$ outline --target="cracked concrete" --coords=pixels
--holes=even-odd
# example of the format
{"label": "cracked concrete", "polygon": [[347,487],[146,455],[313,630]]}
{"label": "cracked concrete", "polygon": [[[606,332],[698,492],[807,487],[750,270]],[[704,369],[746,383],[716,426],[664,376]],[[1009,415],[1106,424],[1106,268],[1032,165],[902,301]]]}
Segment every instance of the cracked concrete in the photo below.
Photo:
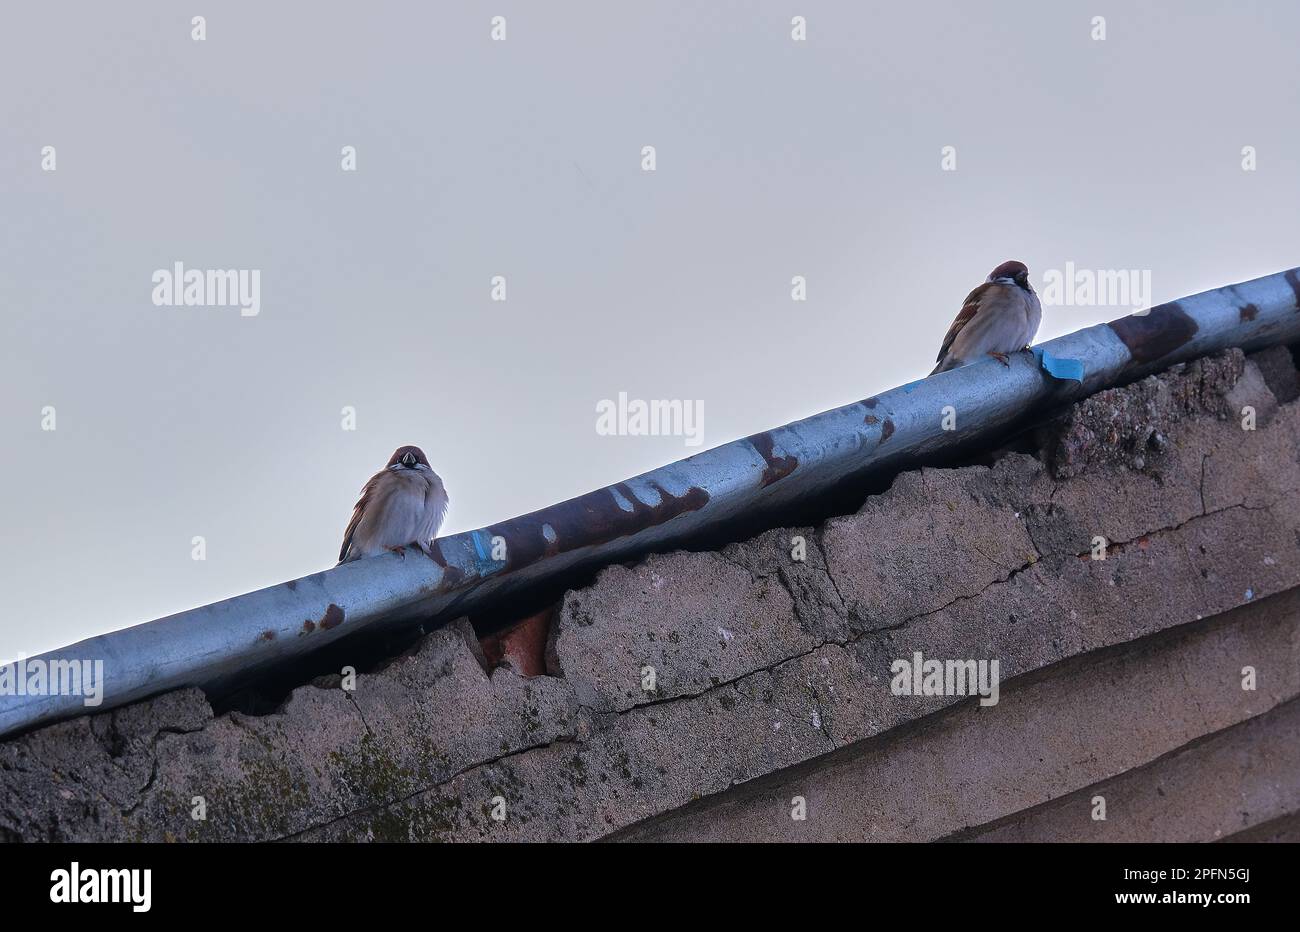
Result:
{"label": "cracked concrete", "polygon": [[[998,658],[1003,681],[1052,675],[1057,666],[1159,636],[1300,586],[1300,404],[1277,400],[1291,390],[1284,359],[1272,350],[1257,363],[1234,351],[1086,399],[1041,432],[1042,458],[1010,453],[992,466],[908,471],[853,515],[834,517],[817,527],[772,530],[715,552],[666,554],[603,570],[592,585],[565,594],[546,653],[560,675],[524,678],[504,667],[485,674],[472,632],[464,622],[435,632],[383,668],[356,676],[353,691],[340,676],[301,687],[272,715],[213,714],[201,692],[185,689],[112,712],[49,726],[0,744],[0,836],[8,839],[355,840],[597,839],[736,795],[740,785],[862,753],[885,736],[923,727],[962,698],[893,696],[891,662],[920,650],[927,658]],[[1088,768],[1061,762],[1059,782],[1042,784],[1044,794],[1072,792]],[[1194,704],[1208,699],[1171,690],[1167,702],[1186,704],[1200,729],[1223,727]],[[931,760],[914,773],[959,767],[961,760]],[[1241,411],[1255,410],[1255,430],[1243,430]]]}
{"label": "cracked concrete", "polygon": [[[619,837],[624,840],[827,841],[930,841],[1003,818],[1017,823],[1046,800],[1071,799],[1057,810],[1075,822],[1090,821],[1091,793],[1081,790],[1148,763],[1209,733],[1233,727],[1300,697],[1300,591],[1295,590],[1139,642],[1078,656],[1041,675],[1025,677],[1005,686],[995,713],[970,702],[823,759],[775,773],[736,790],[633,827]],[[1123,810],[1112,807],[1108,831],[1138,841]],[[1242,690],[1240,672],[1247,663],[1255,667],[1259,689]],[[1249,825],[1271,819],[1283,808],[1272,804],[1252,811]],[[1021,840],[1044,839],[1047,820],[1031,821],[1032,830],[1021,830]],[[1238,817],[1217,823],[1221,831],[1236,831],[1243,823]],[[806,818],[790,818],[794,800],[803,800]]]}

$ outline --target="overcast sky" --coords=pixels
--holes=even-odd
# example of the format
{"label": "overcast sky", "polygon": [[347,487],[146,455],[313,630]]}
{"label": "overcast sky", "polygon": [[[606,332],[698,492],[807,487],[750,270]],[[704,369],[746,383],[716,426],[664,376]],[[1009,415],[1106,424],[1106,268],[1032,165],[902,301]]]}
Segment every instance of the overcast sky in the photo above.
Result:
{"label": "overcast sky", "polygon": [[[452,495],[445,534],[530,511],[727,441],[924,376],[963,296],[1003,259],[1023,259],[1040,287],[1047,269],[1148,269],[1156,302],[1296,265],[1300,203],[1300,6],[1294,3],[596,2],[179,4],[174,2],[9,4],[0,39],[0,422],[3,426],[0,657],[27,654],[330,567],[361,484],[404,442],[422,446]],[[619,395],[703,402],[703,448],[674,437],[604,436],[596,432],[596,404]],[[260,309],[155,305],[153,274],[180,261],[186,268],[258,270]],[[1126,313],[1129,307],[1047,307],[1039,340]],[[808,300],[792,301],[792,278],[802,275]],[[491,38],[494,15],[506,17],[505,41]],[[195,41],[192,16],[206,15],[206,39]],[[506,301],[493,301],[493,276],[505,277]],[[794,16],[806,18],[806,41],[792,38]],[[643,146],[655,147],[655,171],[643,171]],[[355,147],[356,171],[343,170],[343,147]],[[1256,170],[1243,170],[1244,146],[1255,147]],[[193,560],[193,538],[204,538],[207,559]],[[944,146],[955,147],[955,170],[944,171]]]}

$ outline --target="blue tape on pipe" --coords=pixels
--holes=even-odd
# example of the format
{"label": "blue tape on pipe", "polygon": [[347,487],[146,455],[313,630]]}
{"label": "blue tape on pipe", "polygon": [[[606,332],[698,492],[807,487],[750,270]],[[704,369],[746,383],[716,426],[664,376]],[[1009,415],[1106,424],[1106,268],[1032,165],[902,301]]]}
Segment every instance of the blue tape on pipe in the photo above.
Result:
{"label": "blue tape on pipe", "polygon": [[1040,347],[1034,347],[1033,351],[1041,368],[1054,378],[1061,380],[1071,380],[1082,383],[1085,370],[1081,359],[1057,357],[1046,352]]}
{"label": "blue tape on pipe", "polygon": [[491,538],[481,529],[470,532],[478,560],[476,566],[480,574],[485,577],[504,569],[505,562],[490,558]]}

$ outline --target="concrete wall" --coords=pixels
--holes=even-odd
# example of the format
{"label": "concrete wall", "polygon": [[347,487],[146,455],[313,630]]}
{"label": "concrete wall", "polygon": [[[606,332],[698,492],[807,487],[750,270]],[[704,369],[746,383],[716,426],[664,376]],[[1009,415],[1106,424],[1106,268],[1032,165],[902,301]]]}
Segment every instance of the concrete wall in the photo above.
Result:
{"label": "concrete wall", "polygon": [[[840,840],[921,841],[957,836],[972,826],[989,826],[970,836],[982,840],[1195,840],[1220,838],[1300,809],[1300,591],[1293,591],[1198,622],[1066,661],[1007,685],[995,710],[972,703],[860,744],[848,754],[821,759],[632,829],[624,837],[637,840],[835,841]],[[1240,734],[1210,767],[1203,738]],[[1241,689],[1241,667],[1261,663],[1260,676],[1266,685],[1253,692]],[[1178,779],[1167,756],[1196,760]],[[806,799],[807,820],[791,819],[792,799]],[[1092,820],[1097,796],[1106,799],[1105,820]],[[1246,767],[1237,752],[1256,755],[1255,765]],[[1277,724],[1260,733],[1265,718]]]}
{"label": "concrete wall", "polygon": [[[718,552],[669,554],[604,570],[591,586],[567,593],[550,625],[546,675],[521,676],[544,665],[508,662],[485,672],[484,652],[466,622],[443,629],[345,691],[335,678],[300,687],[274,715],[214,715],[199,691],[180,691],[116,711],[57,724],[0,744],[0,834],[9,839],[399,839],[432,840],[753,839],[922,840],[1240,838],[1293,838],[1300,801],[1296,696],[1300,689],[1300,407],[1291,355],[1281,348],[1248,360],[1233,351],[1083,401],[1041,432],[1039,457],[1013,452],[984,467],[907,472],[857,512],[812,528],[776,529]],[[1002,686],[996,706],[957,696],[900,696],[891,691],[891,664],[916,652],[938,660],[998,660]],[[1245,406],[1255,410],[1256,430],[1241,426]],[[1094,820],[1095,797],[1105,797],[1106,820]]]}

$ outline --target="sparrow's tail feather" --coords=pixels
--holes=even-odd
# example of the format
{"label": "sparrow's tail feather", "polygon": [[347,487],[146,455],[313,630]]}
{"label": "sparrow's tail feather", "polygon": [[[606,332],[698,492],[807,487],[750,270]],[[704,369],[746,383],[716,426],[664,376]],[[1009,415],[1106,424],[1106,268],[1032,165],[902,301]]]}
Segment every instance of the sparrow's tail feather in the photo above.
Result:
{"label": "sparrow's tail feather", "polygon": [[960,363],[953,356],[945,356],[930,373],[931,376],[956,367]]}

